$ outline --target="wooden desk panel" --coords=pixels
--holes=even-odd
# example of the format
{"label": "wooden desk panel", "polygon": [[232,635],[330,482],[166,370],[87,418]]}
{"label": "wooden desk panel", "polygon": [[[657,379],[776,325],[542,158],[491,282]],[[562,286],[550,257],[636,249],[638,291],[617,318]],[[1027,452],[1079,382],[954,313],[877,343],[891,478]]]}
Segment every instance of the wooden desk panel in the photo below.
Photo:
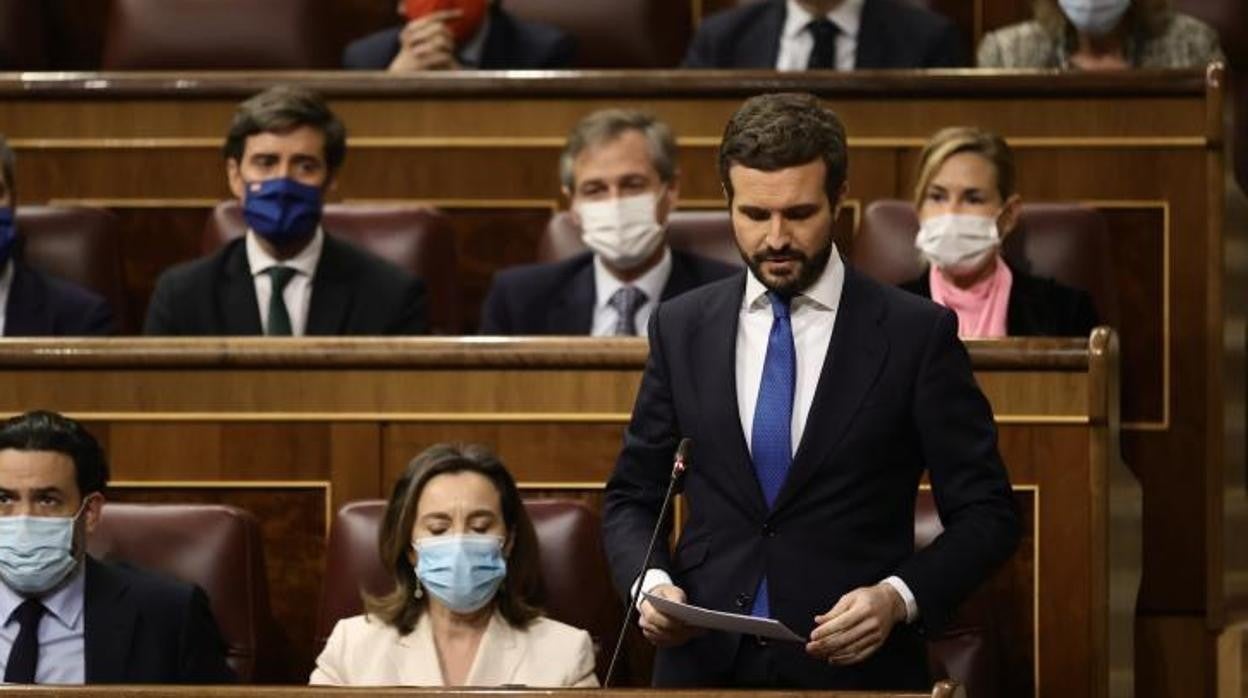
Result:
{"label": "wooden desk panel", "polygon": [[[645,359],[645,342],[636,339],[430,340],[150,340],[9,341],[0,344],[0,412],[14,412],[35,404],[55,407],[85,420],[107,446],[120,500],[165,502],[172,498],[227,502],[260,510],[276,613],[295,639],[303,670],[312,659],[311,636],[320,580],[308,570],[320,562],[322,550],[289,543],[323,538],[329,511],[352,499],[383,497],[409,458],[438,440],[489,443],[512,469],[527,497],[574,496],[600,507],[602,486],[613,466]],[[1108,588],[1130,595],[1139,571],[1138,559],[1112,563],[1106,533],[1093,530],[1117,514],[1139,534],[1138,491],[1116,455],[1116,352],[1110,334],[1097,334],[1091,346],[1075,339],[971,343],[972,361],[999,423],[1001,447],[1028,527],[1019,555],[987,584],[973,603],[991,605],[1002,637],[1010,695],[1092,696],[1109,687],[1111,665],[1130,677],[1132,606],[1110,616]],[[1107,482],[1123,490],[1111,498]]]}

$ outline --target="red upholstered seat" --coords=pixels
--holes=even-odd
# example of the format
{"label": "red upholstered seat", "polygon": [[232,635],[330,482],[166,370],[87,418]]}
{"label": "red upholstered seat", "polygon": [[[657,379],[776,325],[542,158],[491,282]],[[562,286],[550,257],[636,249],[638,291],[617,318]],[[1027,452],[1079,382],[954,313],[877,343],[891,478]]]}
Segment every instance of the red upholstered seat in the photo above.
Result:
{"label": "red upholstered seat", "polygon": [[227,660],[242,682],[285,680],[285,648],[270,613],[267,578],[258,522],[250,513],[233,507],[201,504],[158,505],[105,503],[101,522],[88,541],[88,549],[93,556],[108,561],[123,561],[148,570],[159,572],[199,586],[205,590],[227,647]]}
{"label": "red upholstered seat", "polygon": [[17,206],[17,228],[24,239],[23,258],[31,266],[50,275],[69,281],[96,292],[107,300],[112,308],[119,330],[123,333],[134,332],[126,300],[122,259],[116,216],[107,210],[72,206],[23,206]]}
{"label": "red upholstered seat", "polygon": [[[599,679],[604,676],[622,619],[623,605],[612,588],[606,561],[601,548],[601,535],[598,517],[581,503],[563,500],[527,500],[525,506],[536,530],[541,556],[541,567],[547,602],[543,605],[549,617],[589,631],[595,643]],[[331,527],[321,604],[318,615],[317,646],[322,646],[338,620],[362,612],[361,589],[374,594],[384,593],[393,588],[393,579],[381,565],[378,548],[378,534],[386,503],[382,500],[367,500],[347,504],[340,510]]]}
{"label": "red upholstered seat", "polygon": [[335,55],[327,35],[323,14],[328,4],[319,0],[112,0],[104,44],[102,66],[104,70],[237,69],[300,69],[334,67]]}
{"label": "red upholstered seat", "polygon": [[505,8],[520,18],[542,22],[561,28],[577,39],[577,68],[668,68],[677,66],[683,57],[692,27],[690,3],[671,0],[507,0]]}
{"label": "red upholstered seat", "polygon": [[[739,266],[744,265],[737,248],[729,214],[725,210],[696,211],[673,211],[669,218],[667,234],[670,247]],[[558,261],[588,250],[582,241],[581,232],[569,212],[560,212],[552,217],[539,243],[537,257],[539,261]]]}
{"label": "red upholstered seat", "polygon": [[[460,335],[463,329],[454,234],[445,215],[436,209],[411,205],[330,204],[324,207],[323,226],[329,233],[350,241],[422,279],[426,285],[429,299],[427,310],[433,334]],[[211,253],[229,241],[243,235],[247,228],[237,201],[225,201],[216,206],[205,225],[201,246],[205,253]]]}
{"label": "red upholstered seat", "polygon": [[[1066,285],[1087,291],[1092,297],[1102,324],[1118,325],[1119,311],[1105,216],[1094,209],[1072,203],[1024,203],[1017,229],[1003,243],[1002,254],[1007,260],[1040,276],[1050,277]],[[852,260],[857,268],[885,283],[898,284],[914,279],[923,272],[925,266],[913,243],[919,227],[918,219],[911,203],[903,200],[876,200],[866,207],[862,227],[854,242]]]}

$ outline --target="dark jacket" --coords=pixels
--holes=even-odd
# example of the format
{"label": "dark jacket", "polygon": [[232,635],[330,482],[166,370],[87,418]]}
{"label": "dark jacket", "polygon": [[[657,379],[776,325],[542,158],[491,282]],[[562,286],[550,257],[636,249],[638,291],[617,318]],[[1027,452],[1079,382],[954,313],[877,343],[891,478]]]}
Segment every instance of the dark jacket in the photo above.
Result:
{"label": "dark jacket", "polygon": [[[1065,286],[1051,279],[1036,277],[1010,264],[1013,280],[1007,310],[1007,336],[1068,336],[1087,337],[1098,322],[1098,316],[1089,294],[1081,290]],[[917,278],[902,285],[903,289],[929,299],[931,295],[929,272],[925,272]]]}
{"label": "dark jacket", "polygon": [[215,684],[236,682],[236,677],[225,662],[225,646],[205,594],[197,587],[124,566],[102,563],[88,556],[86,560],[84,612],[85,680],[87,684]]}
{"label": "dark jacket", "polygon": [[13,277],[5,309],[4,337],[33,336],[100,336],[113,334],[116,330],[113,313],[106,301],[96,294],[76,285],[45,274],[14,258],[13,263]]}
{"label": "dark jacket", "polygon": [[[934,631],[946,624],[960,602],[1016,549],[1021,528],[1008,478],[1000,458],[990,404],[978,388],[952,312],[847,269],[841,301],[806,426],[783,486],[770,511],[757,479],[739,417],[735,372],[738,325],[746,275],[742,274],[702,287],[661,305],[650,319],[650,352],[624,443],[604,496],[604,541],[615,582],[623,594],[638,574],[670,472],[673,452],[682,436],[693,440],[684,490],[686,520],[674,554],[659,546],[651,566],[667,570],[693,604],[722,611],[748,613],[762,576],[768,579],[771,615],[802,636],[809,636],[816,615],[826,613],[843,594],[897,574],[915,595],[920,617],[915,625],[898,624],[880,650],[859,665],[838,668],[807,656],[801,643],[775,643],[775,669],[780,685],[798,688],[930,690],[920,629]],[[654,679],[657,685],[720,686],[730,684],[740,636],[711,631],[680,646],[657,651]],[[930,546],[915,552],[914,509],[919,482],[928,473],[944,530]]]}
{"label": "dark jacket", "polygon": [[[956,26],[943,16],[903,0],[865,0],[857,42],[855,69],[906,69],[971,66],[968,47]],[[787,13],[785,0],[768,0],[718,12],[707,18],[699,26],[682,65],[688,68],[774,68],[779,54],[781,37]]]}
{"label": "dark jacket", "polygon": [[[412,335],[426,333],[424,284],[403,270],[327,233],[313,280],[305,335]],[[263,334],[260,313],[246,253],[245,238],[238,238],[207,257],[173,267],[159,276],[148,310],[144,331],[145,335],[238,336]]]}
{"label": "dark jacket", "polygon": [[[593,254],[586,252],[564,260],[548,263],[526,265],[504,270],[496,274],[483,306],[479,333],[490,335],[589,335],[592,330],[594,308],[596,301]],[[733,274],[738,269],[724,263],[672,249],[672,269],[660,300],[666,300],[697,287]]]}
{"label": "dark jacket", "polygon": [[[559,29],[548,25],[519,20],[495,5],[491,9],[490,22],[481,58],[480,69],[553,69],[568,68],[573,65],[576,47],[574,39]],[[349,69],[382,70],[387,68],[399,50],[399,38],[402,26],[385,29],[352,42],[344,50],[343,67]]]}

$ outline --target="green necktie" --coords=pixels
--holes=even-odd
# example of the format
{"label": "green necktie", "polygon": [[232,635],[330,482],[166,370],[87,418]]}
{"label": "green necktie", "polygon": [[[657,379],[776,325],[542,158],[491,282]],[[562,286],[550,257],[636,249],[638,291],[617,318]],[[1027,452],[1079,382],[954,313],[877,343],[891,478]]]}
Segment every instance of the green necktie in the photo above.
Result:
{"label": "green necktie", "polygon": [[264,270],[271,280],[271,291],[268,311],[267,336],[291,336],[293,333],[291,321],[283,296],[284,289],[297,272],[294,268],[282,266],[274,266]]}

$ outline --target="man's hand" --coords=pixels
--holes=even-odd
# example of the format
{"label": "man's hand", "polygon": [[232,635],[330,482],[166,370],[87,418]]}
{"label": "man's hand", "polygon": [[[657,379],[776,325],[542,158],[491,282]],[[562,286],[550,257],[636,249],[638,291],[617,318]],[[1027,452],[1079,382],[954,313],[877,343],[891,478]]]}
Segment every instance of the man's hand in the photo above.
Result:
{"label": "man's hand", "polygon": [[[684,622],[661,613],[643,597],[640,604],[640,614],[639,625],[646,639],[657,647],[669,647],[681,645],[699,633],[698,629],[688,626]],[[652,595],[682,603],[686,602],[686,596],[683,590],[671,584],[663,584],[655,587],[648,592]]]}
{"label": "man's hand", "polygon": [[879,649],[888,637],[894,625],[906,618],[905,602],[895,589],[887,584],[881,583],[874,586],[858,588],[842,596],[830,611],[814,618],[817,624],[806,647],[807,654],[835,665],[848,665],[861,662]]}
{"label": "man's hand", "polygon": [[416,72],[430,70],[446,70],[457,69],[461,67],[455,57],[455,42],[447,22],[461,16],[462,10],[444,10],[431,13],[408,23],[401,32],[399,38],[399,51],[388,67],[388,72],[399,73]]}

